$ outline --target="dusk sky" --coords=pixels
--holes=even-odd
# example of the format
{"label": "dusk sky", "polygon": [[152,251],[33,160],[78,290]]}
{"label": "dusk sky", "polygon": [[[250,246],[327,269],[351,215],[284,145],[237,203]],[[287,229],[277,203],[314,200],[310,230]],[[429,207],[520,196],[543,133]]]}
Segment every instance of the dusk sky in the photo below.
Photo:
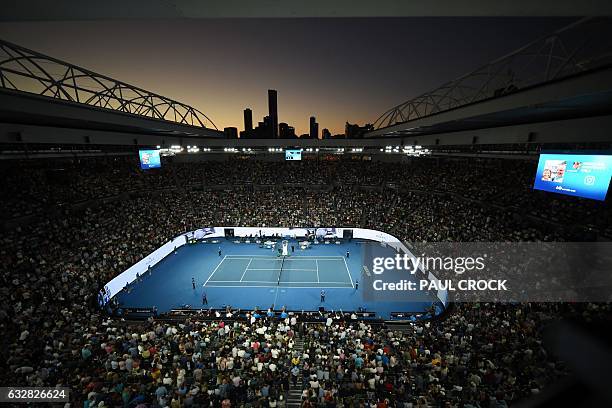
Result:
{"label": "dusk sky", "polygon": [[309,116],[316,116],[320,129],[328,128],[332,134],[344,133],[345,121],[362,125],[373,121],[389,108],[466,73],[539,37],[562,27],[575,20],[571,18],[380,18],[330,19],[227,19],[0,23],[0,38],[75,64],[194,106],[209,116],[220,129],[232,125],[243,131],[243,108],[251,107],[255,124],[267,113],[267,89],[278,90],[279,120],[295,127],[297,134],[307,133]]}

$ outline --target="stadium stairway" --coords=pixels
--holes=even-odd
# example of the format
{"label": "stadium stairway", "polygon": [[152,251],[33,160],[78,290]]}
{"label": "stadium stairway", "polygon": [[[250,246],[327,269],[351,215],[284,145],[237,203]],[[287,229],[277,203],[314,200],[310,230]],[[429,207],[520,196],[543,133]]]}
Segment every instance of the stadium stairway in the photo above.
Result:
{"label": "stadium stairway", "polygon": [[[291,408],[295,407],[298,408],[302,406],[301,396],[303,387],[302,376],[300,372],[297,382],[295,386],[293,384],[291,380],[286,403],[286,408]],[[296,335],[293,350],[299,353],[301,359],[303,352],[304,343],[302,339]]]}

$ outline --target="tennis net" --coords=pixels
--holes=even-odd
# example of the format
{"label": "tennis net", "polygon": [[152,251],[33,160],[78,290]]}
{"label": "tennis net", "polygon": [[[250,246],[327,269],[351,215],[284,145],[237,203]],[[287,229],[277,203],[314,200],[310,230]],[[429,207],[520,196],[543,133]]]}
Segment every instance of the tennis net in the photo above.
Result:
{"label": "tennis net", "polygon": [[285,256],[282,256],[281,265],[279,272],[277,283],[277,285],[280,285],[280,282],[283,269],[285,258]]}

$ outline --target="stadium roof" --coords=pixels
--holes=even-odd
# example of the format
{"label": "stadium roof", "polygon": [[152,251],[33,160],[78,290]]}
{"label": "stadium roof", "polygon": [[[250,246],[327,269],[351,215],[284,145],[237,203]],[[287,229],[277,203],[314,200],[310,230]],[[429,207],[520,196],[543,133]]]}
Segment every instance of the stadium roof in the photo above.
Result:
{"label": "stadium roof", "polygon": [[612,15],[612,2],[605,0],[577,1],[573,0],[520,0],[508,1],[472,0],[409,0],[337,0],[333,1],[325,0],[260,0],[256,1],[242,0],[209,1],[197,0],[132,0],[128,2],[121,0],[107,0],[103,2],[85,2],[78,0],[49,1],[45,0],[9,0],[3,7],[3,12],[0,16],[0,21],[40,21],[63,20],[170,18],[281,17],[407,17],[432,16],[565,16]]}

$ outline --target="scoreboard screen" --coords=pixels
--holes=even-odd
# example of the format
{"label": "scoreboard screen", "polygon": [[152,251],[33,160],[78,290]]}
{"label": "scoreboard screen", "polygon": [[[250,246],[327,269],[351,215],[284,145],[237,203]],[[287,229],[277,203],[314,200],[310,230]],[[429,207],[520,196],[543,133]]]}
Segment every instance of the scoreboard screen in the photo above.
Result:
{"label": "scoreboard screen", "polygon": [[141,169],[161,168],[160,150],[140,150],[139,153],[140,163]]}
{"label": "scoreboard screen", "polygon": [[606,155],[562,154],[541,154],[539,160],[534,186],[534,189],[604,201],[608,189],[612,172],[612,156]]}
{"label": "scoreboard screen", "polygon": [[301,160],[302,152],[302,150],[297,149],[295,150],[286,150],[285,153],[285,159],[288,160]]}

